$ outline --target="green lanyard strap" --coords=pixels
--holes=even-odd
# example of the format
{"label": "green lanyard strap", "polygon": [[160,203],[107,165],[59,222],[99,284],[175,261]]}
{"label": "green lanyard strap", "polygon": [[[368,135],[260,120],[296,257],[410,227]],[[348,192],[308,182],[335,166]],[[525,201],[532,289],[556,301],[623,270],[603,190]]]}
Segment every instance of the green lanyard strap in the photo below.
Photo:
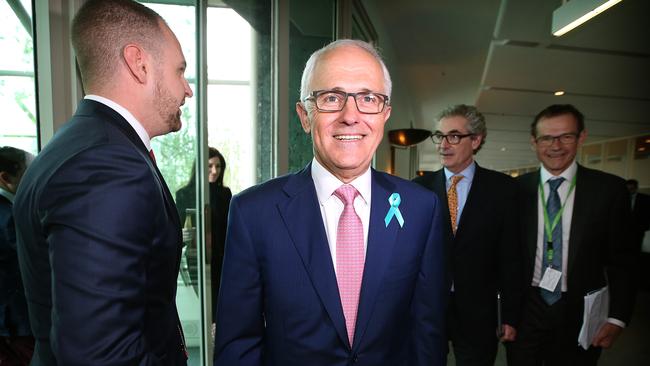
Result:
{"label": "green lanyard strap", "polygon": [[554,251],[552,245],[552,234],[554,230],[559,222],[562,216],[568,198],[572,192],[576,185],[577,177],[577,173],[573,178],[569,189],[567,193],[563,204],[562,204],[560,209],[552,220],[549,217],[546,205],[546,200],[543,187],[543,184],[540,178],[539,186],[539,190],[542,201],[543,214],[544,218],[544,226],[547,238],[549,239],[547,242],[547,255],[548,263],[551,263],[554,255]]}

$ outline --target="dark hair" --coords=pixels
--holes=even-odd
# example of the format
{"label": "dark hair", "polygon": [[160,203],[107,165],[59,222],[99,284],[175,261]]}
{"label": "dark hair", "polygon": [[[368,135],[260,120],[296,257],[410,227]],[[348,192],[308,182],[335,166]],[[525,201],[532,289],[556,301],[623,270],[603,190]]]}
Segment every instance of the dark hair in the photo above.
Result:
{"label": "dark hair", "polygon": [[90,0],[83,4],[73,19],[71,30],[71,37],[83,83],[86,88],[93,85],[99,85],[107,81],[109,77],[115,74],[115,69],[122,59],[122,53],[126,45],[130,43],[138,44],[146,50],[156,55],[160,54],[163,37],[160,26],[164,21],[156,12],[141,4],[131,0]]}
{"label": "dark hair", "polygon": [[639,184],[637,180],[635,179],[630,179],[626,181],[626,185],[630,185],[635,187],[638,188],[638,184]]}
{"label": "dark hair", "polygon": [[209,147],[209,159],[216,157],[218,157],[220,161],[221,167],[220,173],[215,183],[219,186],[223,186],[223,181],[224,175],[226,168],[226,163],[225,159],[221,153],[215,148],[211,147]]}
{"label": "dark hair", "polygon": [[531,134],[533,137],[537,137],[537,133],[536,128],[538,123],[540,119],[545,118],[549,118],[556,117],[562,115],[568,114],[572,115],[575,119],[577,123],[578,131],[576,132],[581,133],[585,128],[584,116],[577,108],[570,104],[555,104],[547,107],[536,115],[532,124],[531,125]]}
{"label": "dark hair", "polygon": [[481,136],[481,143],[474,152],[475,155],[482,147],[486,140],[487,132],[485,118],[478,110],[475,106],[472,106],[463,104],[459,104],[447,108],[440,113],[437,118],[438,123],[442,118],[457,117],[465,118],[467,122],[466,125],[469,133]]}
{"label": "dark hair", "polygon": [[5,172],[12,176],[17,176],[19,172],[25,168],[26,166],[27,155],[28,153],[20,149],[8,146],[0,147],[0,172]]}

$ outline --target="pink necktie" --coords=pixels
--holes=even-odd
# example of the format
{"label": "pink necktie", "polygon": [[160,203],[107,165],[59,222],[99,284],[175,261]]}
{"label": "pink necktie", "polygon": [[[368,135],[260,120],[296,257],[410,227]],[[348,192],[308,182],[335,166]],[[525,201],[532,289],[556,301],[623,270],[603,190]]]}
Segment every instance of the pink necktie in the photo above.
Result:
{"label": "pink necktie", "polygon": [[354,199],[359,193],[352,185],[342,185],[334,193],[344,204],[344,209],[339,219],[336,243],[336,259],[337,279],[350,346],[353,342],[358,308],[359,298],[365,260],[362,222],[354,209]]}

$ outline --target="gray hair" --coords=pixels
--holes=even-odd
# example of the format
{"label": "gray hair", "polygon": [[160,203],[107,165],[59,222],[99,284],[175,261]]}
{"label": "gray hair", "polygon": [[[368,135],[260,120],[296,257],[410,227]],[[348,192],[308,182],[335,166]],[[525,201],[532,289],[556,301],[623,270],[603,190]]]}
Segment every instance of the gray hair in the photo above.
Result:
{"label": "gray hair", "polygon": [[459,104],[447,108],[440,113],[437,118],[438,123],[444,118],[455,117],[461,117],[465,118],[467,122],[466,125],[469,133],[481,136],[482,138],[481,143],[474,153],[475,154],[481,149],[486,140],[487,132],[485,118],[477,109],[475,106],[472,106],[463,104]]}
{"label": "gray hair", "polygon": [[356,47],[364,50],[374,57],[381,66],[383,71],[385,92],[390,98],[392,89],[392,84],[389,72],[381,56],[376,48],[372,45],[366,42],[360,40],[346,39],[341,39],[332,42],[320,49],[314,52],[307,61],[302,75],[300,93],[300,100],[302,101],[309,96],[310,91],[309,87],[313,78],[313,73],[316,65],[325,54],[338,48],[348,46]]}

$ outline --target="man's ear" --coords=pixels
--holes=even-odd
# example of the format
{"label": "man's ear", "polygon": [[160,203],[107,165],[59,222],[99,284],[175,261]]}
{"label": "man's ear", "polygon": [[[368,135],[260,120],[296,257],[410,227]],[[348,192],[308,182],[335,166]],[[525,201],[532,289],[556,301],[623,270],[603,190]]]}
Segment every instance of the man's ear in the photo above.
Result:
{"label": "man's ear", "polygon": [[310,134],[311,130],[311,125],[309,117],[304,105],[302,102],[297,102],[296,105],[296,111],[300,120],[303,129],[305,133]]}
{"label": "man's ear", "polygon": [[126,66],[131,74],[138,82],[142,84],[146,83],[149,71],[149,66],[147,62],[147,58],[145,53],[143,49],[137,45],[133,44],[129,44],[124,47],[123,54]]}

